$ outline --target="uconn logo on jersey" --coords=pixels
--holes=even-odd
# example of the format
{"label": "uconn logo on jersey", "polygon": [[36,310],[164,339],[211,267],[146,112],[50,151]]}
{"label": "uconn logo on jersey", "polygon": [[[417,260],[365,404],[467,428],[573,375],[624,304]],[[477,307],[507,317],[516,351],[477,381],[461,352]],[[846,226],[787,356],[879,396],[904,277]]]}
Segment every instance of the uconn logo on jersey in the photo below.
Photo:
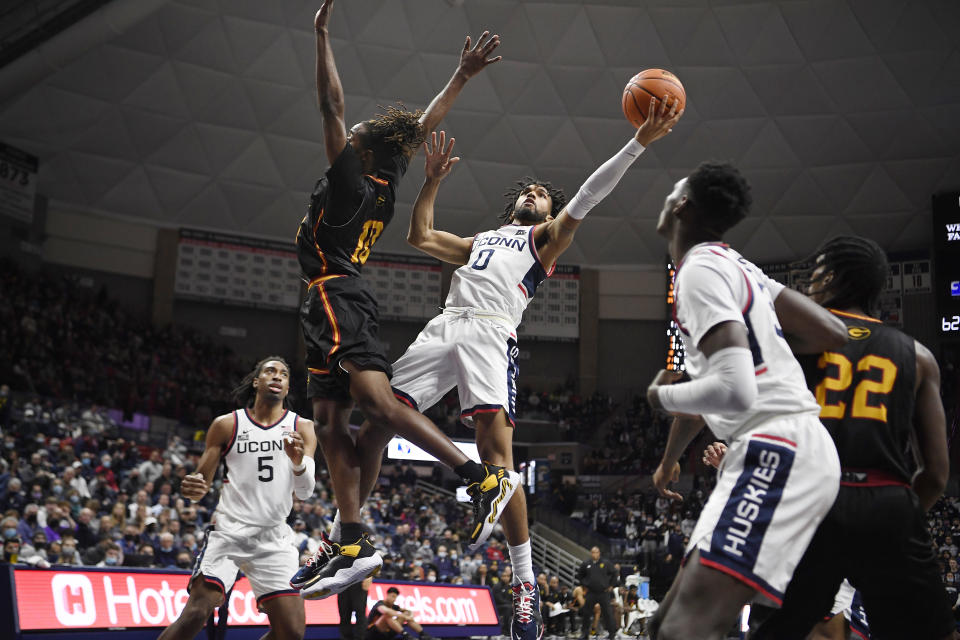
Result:
{"label": "uconn logo on jersey", "polygon": [[[488,236],[480,239],[477,244],[476,247],[493,246],[501,246],[513,249],[520,252],[526,250],[527,242],[525,238],[517,237]],[[524,230],[522,235],[526,235],[527,232]]]}
{"label": "uconn logo on jersey", "polygon": [[237,454],[252,453],[265,453],[275,451],[284,451],[283,442],[282,438],[278,440],[262,441],[252,441],[242,440],[238,436],[236,450]]}

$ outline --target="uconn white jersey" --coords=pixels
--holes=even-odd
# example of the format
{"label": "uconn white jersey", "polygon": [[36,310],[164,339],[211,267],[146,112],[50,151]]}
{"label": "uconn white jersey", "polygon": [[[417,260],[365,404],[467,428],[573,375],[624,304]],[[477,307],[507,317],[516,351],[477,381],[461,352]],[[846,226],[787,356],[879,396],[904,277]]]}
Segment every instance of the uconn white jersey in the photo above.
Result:
{"label": "uconn white jersey", "polygon": [[819,407],[806,385],[804,376],[784,337],[778,322],[773,301],[784,287],[764,274],[761,270],[728,246],[721,243],[703,243],[692,248],[682,260],[675,277],[675,295],[674,318],[681,330],[687,356],[686,367],[691,378],[695,379],[707,374],[709,367],[707,359],[696,346],[708,331],[721,322],[736,321],[746,326],[758,387],[758,397],[748,411],[726,414],[708,414],[703,416],[715,434],[720,438],[728,440],[768,420],[790,414],[807,413],[819,415]]}
{"label": "uconn white jersey", "polygon": [[246,409],[233,411],[234,425],[233,434],[221,459],[224,465],[224,479],[217,511],[238,522],[260,526],[274,526],[285,521],[292,508],[293,500],[293,473],[290,460],[284,450],[283,433],[297,430],[298,415],[287,410],[277,423],[269,425],[262,425],[254,421]]}
{"label": "uconn white jersey", "polygon": [[515,327],[521,322],[523,312],[534,295],[538,286],[550,275],[542,264],[537,253],[533,237],[534,226],[507,225],[499,229],[480,233],[474,237],[469,261],[454,272],[445,306],[451,308],[471,308],[481,311],[501,315],[510,319]]}

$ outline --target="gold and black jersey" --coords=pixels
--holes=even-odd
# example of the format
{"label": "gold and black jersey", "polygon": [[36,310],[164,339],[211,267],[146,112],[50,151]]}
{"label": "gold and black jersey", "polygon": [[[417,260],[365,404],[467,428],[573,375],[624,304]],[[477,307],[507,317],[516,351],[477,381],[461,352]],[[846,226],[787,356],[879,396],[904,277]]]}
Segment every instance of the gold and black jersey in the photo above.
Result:
{"label": "gold and black jersey", "polygon": [[870,317],[832,310],[847,326],[848,341],[842,348],[815,356],[800,357],[808,385],[821,407],[820,418],[834,439],[844,469],[878,470],[891,474],[909,484],[915,467],[910,448],[913,426],[916,374],[916,352],[913,338]]}
{"label": "gold and black jersey", "polygon": [[308,211],[300,223],[296,239],[299,263],[304,276],[309,281],[329,275],[359,276],[373,246],[393,217],[398,182],[407,169],[408,159],[402,155],[395,156],[390,163],[371,174],[363,174],[360,161],[349,142],[336,160],[317,183],[311,195]]}

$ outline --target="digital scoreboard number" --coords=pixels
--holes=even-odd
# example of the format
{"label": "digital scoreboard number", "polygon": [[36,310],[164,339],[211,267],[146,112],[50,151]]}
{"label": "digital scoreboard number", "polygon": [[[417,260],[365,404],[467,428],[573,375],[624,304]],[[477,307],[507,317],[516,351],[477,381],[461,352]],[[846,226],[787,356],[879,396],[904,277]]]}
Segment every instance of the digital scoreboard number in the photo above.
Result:
{"label": "digital scoreboard number", "polygon": [[911,269],[909,275],[904,273],[904,282],[905,290],[908,285],[920,290],[930,290],[931,283],[937,303],[940,328],[945,338],[960,339],[960,191],[934,194],[932,201],[933,221],[934,276],[931,280],[929,266],[925,272]]}

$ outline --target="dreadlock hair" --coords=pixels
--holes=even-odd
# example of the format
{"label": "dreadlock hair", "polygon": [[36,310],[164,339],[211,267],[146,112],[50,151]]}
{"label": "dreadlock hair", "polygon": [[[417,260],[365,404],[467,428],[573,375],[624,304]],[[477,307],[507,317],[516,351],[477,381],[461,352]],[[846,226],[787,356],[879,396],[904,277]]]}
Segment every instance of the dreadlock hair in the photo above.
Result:
{"label": "dreadlock hair", "polygon": [[733,164],[713,161],[707,161],[700,164],[688,178],[687,183],[692,195],[693,203],[706,217],[705,221],[712,230],[722,234],[737,224],[748,214],[752,202],[751,187]]}
{"label": "dreadlock hair", "polygon": [[538,185],[544,187],[550,196],[552,202],[551,215],[556,216],[563,208],[567,201],[566,197],[562,189],[558,187],[554,187],[551,182],[531,176],[524,176],[515,182],[503,195],[506,199],[504,210],[499,219],[506,223],[511,221],[517,199],[526,187],[532,184]]}
{"label": "dreadlock hair", "polygon": [[402,153],[408,148],[420,146],[424,139],[424,133],[419,119],[423,114],[422,110],[409,111],[405,109],[403,104],[398,101],[397,105],[377,106],[382,112],[375,115],[372,119],[365,121],[366,129],[362,135],[363,146],[373,152],[375,167],[381,167],[392,158]]}
{"label": "dreadlock hair", "polygon": [[873,313],[877,306],[880,295],[886,286],[889,270],[886,254],[877,243],[870,239],[858,236],[839,236],[826,241],[815,251],[810,260],[812,265],[809,273],[823,265],[822,278],[829,273],[833,274],[830,282],[823,287],[824,299],[822,305],[841,309],[853,307],[859,307],[868,313]]}
{"label": "dreadlock hair", "polygon": [[[252,406],[256,397],[256,391],[253,387],[252,383],[258,377],[266,363],[273,361],[281,362],[290,372],[290,367],[284,358],[280,356],[268,356],[257,363],[253,370],[246,374],[237,387],[233,390],[231,394],[237,405],[241,406],[246,408]],[[289,406],[289,394],[284,401],[284,405]]]}

